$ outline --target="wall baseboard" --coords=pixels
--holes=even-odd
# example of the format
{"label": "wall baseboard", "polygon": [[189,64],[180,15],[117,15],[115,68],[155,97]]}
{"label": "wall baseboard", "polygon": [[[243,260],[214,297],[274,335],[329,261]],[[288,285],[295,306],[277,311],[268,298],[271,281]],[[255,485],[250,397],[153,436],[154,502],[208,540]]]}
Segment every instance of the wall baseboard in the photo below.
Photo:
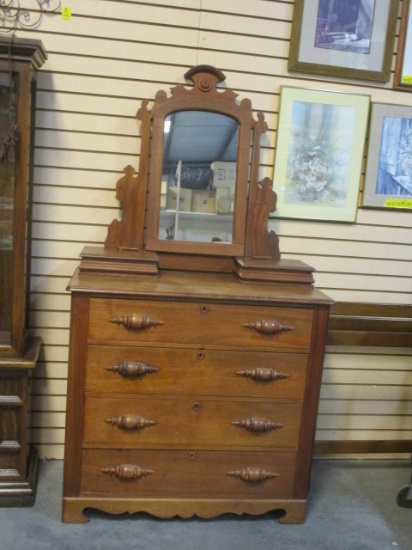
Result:
{"label": "wall baseboard", "polygon": [[315,441],[314,455],[319,458],[328,455],[372,455],[377,454],[382,455],[405,454],[412,454],[412,441],[404,440],[381,440],[355,441]]}

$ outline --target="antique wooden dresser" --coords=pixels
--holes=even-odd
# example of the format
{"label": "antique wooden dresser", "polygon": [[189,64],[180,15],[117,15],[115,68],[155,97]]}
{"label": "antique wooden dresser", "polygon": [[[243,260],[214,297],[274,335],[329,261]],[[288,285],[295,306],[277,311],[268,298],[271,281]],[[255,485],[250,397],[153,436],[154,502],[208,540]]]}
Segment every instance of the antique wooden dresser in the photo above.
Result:
{"label": "antique wooden dresser", "polygon": [[[213,67],[199,66],[185,75],[194,82],[193,88],[175,87],[170,98],[160,91],[150,112],[145,102],[137,115],[143,125],[139,175],[129,166],[117,185],[117,196],[123,205],[123,217],[110,225],[105,247],[86,247],[69,286],[72,297],[71,328],[63,506],[63,522],[87,522],[86,509],[93,508],[110,513],[147,512],[158,517],[212,517],[223,513],[258,514],[281,509],[281,522],[304,522],[308,493],[330,299],[313,287],[312,268],[300,262],[280,259],[277,236],[267,230],[268,213],[276,208],[276,196],[268,179],[257,182],[260,134],[267,129],[261,115],[254,121],[249,102],[237,104],[231,90],[221,91],[216,85],[225,77]],[[166,155],[174,148],[163,135],[171,113],[175,136],[184,141],[175,113],[220,113],[236,122],[235,158],[211,155],[203,162],[204,166],[176,163],[173,181],[164,182],[167,171]],[[162,194],[177,197],[174,210],[164,205]],[[197,127],[188,141],[206,135]],[[235,166],[235,183],[224,171]],[[225,200],[217,208],[217,199],[222,188]],[[250,132],[254,137],[249,171]],[[209,171],[211,159],[221,163]],[[192,211],[185,203],[192,193]],[[213,229],[203,229],[204,222],[211,222]],[[204,174],[206,183],[196,189]],[[228,199],[234,185],[233,203]],[[217,173],[226,186],[214,179]]]}

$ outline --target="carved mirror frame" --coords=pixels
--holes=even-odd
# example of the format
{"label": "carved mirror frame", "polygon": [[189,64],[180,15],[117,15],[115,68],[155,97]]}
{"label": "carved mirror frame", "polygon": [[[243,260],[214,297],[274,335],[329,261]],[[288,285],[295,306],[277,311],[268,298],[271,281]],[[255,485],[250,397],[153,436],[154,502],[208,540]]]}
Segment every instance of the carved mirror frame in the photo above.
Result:
{"label": "carved mirror frame", "polygon": [[[170,98],[163,89],[157,92],[152,108],[148,109],[148,101],[144,101],[136,116],[142,122],[142,137],[138,175],[130,165],[124,169],[125,175],[117,182],[116,197],[121,201],[123,212],[121,220],[114,220],[110,226],[104,248],[115,248],[119,250],[148,251],[155,253],[185,254],[207,256],[247,257],[279,259],[278,238],[274,232],[269,232],[267,228],[269,213],[276,209],[276,195],[272,189],[272,181],[268,178],[258,181],[261,135],[268,130],[263,114],[258,113],[257,118],[253,118],[251,101],[246,98],[237,103],[237,95],[232,90],[217,86],[226,79],[222,72],[211,66],[199,65],[186,72],[185,78],[194,84],[190,86],[178,85],[171,89]],[[167,116],[178,111],[207,111],[228,116],[238,122],[238,145],[232,242],[218,243],[159,239],[159,229],[164,131],[164,123]]]}

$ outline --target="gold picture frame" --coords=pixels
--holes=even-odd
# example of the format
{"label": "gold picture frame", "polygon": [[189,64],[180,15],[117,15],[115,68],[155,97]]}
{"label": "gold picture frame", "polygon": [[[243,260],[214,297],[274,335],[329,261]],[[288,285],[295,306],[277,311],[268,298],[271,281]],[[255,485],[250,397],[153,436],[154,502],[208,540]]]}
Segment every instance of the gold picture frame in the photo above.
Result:
{"label": "gold picture frame", "polygon": [[356,10],[352,14],[355,5],[353,1],[349,4],[343,0],[295,0],[288,67],[289,72],[311,73],[315,75],[326,75],[330,77],[343,77],[382,82],[387,82],[390,78],[399,2],[398,0],[373,0],[359,1]]}
{"label": "gold picture frame", "polygon": [[410,19],[410,0],[402,0],[402,6],[397,51],[393,86],[395,90],[405,91],[412,91],[412,19]]}

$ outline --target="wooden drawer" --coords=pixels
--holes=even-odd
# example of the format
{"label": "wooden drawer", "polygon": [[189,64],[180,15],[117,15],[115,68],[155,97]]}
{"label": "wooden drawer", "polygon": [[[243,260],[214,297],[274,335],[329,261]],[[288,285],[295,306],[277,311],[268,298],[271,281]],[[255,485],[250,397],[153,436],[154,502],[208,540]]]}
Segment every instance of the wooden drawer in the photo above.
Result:
{"label": "wooden drawer", "polygon": [[[25,454],[26,439],[27,419],[27,408],[23,406],[21,401],[17,396],[11,395],[10,396],[4,395],[1,400],[4,404],[0,408],[0,482],[8,481],[15,482],[24,479],[26,459]],[[9,402],[7,397],[10,398]]]}
{"label": "wooden drawer", "polygon": [[[253,497],[257,498],[292,497],[296,455],[292,453],[231,452],[195,451],[188,450],[176,451],[164,450],[130,451],[102,450],[88,449],[83,451],[83,465],[81,485],[81,492],[84,497],[89,493],[122,498],[154,495],[160,498],[175,495],[183,496],[216,497],[222,498],[235,496],[247,498]],[[141,472],[140,467],[147,473],[137,477]],[[255,477],[262,477],[262,480],[254,480]]]}
{"label": "wooden drawer", "polygon": [[118,344],[122,342],[196,345],[213,346],[224,346],[274,348],[272,347],[302,350],[307,350],[310,346],[313,313],[312,309],[277,307],[263,307],[243,305],[201,304],[197,303],[169,302],[92,298],[90,301],[89,342],[114,342]]}
{"label": "wooden drawer", "polygon": [[86,398],[84,444],[102,444],[108,446],[136,447],[169,446],[173,448],[208,446],[217,448],[248,447],[297,448],[301,411],[301,404],[288,404],[254,400],[215,399],[201,396],[170,398]]}
{"label": "wooden drawer", "polygon": [[0,402],[0,408],[19,407],[25,402],[29,381],[27,376],[23,370],[18,371],[6,368],[2,371],[0,368],[0,395],[5,397]]}
{"label": "wooden drawer", "polygon": [[87,392],[143,393],[152,395],[179,394],[188,394],[277,398],[303,400],[308,356],[304,354],[262,352],[245,351],[241,352],[195,349],[152,347],[115,347],[89,345],[88,350],[86,388]]}
{"label": "wooden drawer", "polygon": [[[16,482],[25,478],[26,472],[26,458],[25,454],[26,442],[27,418],[28,414],[27,395],[29,380],[24,370],[0,369],[0,482],[12,481]],[[10,488],[10,495],[14,489]],[[5,487],[0,487],[3,491]],[[20,490],[16,486],[16,491]]]}

